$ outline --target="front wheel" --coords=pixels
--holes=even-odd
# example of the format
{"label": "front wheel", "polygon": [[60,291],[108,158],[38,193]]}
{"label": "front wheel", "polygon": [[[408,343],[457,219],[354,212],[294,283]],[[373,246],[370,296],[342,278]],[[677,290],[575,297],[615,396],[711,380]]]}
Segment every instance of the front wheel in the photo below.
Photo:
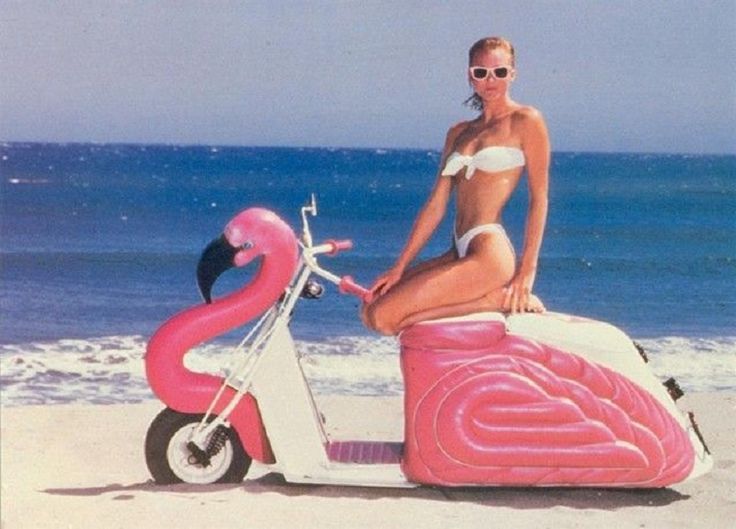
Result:
{"label": "front wheel", "polygon": [[237,433],[231,428],[219,427],[209,434],[206,440],[206,450],[201,450],[190,441],[195,429],[202,421],[204,414],[183,414],[167,407],[157,415],[148,430],[145,442],[146,463],[156,483],[161,484],[189,483],[193,484],[238,483],[242,481],[248,470],[252,461],[243,448]]}

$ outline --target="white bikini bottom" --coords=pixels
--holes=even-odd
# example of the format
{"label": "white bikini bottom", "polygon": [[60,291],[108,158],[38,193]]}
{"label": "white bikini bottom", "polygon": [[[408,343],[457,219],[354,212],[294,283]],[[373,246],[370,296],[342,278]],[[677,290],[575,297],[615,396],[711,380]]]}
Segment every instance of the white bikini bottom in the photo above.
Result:
{"label": "white bikini bottom", "polygon": [[456,232],[454,235],[455,246],[460,258],[466,257],[468,247],[474,237],[483,233],[497,233],[503,235],[508,243],[513,253],[514,251],[513,246],[502,225],[497,223],[493,223],[491,224],[485,224],[476,226],[470,229],[458,238]]}

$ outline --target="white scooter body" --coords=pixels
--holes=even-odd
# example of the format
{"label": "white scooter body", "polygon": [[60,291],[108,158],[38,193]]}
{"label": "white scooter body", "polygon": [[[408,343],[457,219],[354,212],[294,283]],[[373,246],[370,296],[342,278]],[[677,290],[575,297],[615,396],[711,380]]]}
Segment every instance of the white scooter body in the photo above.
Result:
{"label": "white scooter body", "polygon": [[[263,423],[268,435],[276,461],[272,469],[283,474],[287,481],[297,483],[312,483],[392,487],[416,487],[417,484],[409,482],[405,477],[398,462],[391,464],[379,464],[343,463],[329,460],[328,453],[331,441],[325,431],[322,415],[317,407],[301,366],[288,326],[280,322],[275,329],[271,339],[263,352],[263,357],[252,380],[250,392],[257,398]],[[366,443],[361,446],[375,446],[379,443]],[[359,442],[353,445],[359,450]]]}

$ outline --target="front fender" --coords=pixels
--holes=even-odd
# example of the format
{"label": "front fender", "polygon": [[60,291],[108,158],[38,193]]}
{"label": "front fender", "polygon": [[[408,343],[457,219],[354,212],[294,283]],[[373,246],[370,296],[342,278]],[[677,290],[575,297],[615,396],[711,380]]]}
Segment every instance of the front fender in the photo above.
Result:
{"label": "front fender", "polygon": [[[237,433],[245,450],[251,458],[265,464],[273,464],[275,460],[268,437],[263,424],[256,399],[250,394],[246,394],[238,404],[229,417],[229,421]],[[235,391],[228,389],[225,394],[226,402],[235,395]]]}
{"label": "front fender", "polygon": [[[229,422],[238,435],[244,449],[251,458],[265,464],[273,464],[275,460],[261,417],[256,398],[247,392],[229,416]],[[236,396],[236,391],[231,388],[227,388],[221,397],[215,409],[215,415],[220,414],[223,408]],[[188,407],[170,407],[176,411],[185,414],[197,413],[206,413],[204,409],[198,410]]]}

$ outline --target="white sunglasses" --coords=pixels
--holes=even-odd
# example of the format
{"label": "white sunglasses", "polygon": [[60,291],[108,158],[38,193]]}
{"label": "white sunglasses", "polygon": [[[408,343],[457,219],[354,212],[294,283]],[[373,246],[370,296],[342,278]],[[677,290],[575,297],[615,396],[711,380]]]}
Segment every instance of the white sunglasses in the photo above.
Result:
{"label": "white sunglasses", "polygon": [[468,68],[473,79],[479,81],[487,79],[490,76],[495,79],[505,79],[511,75],[512,68],[507,66],[503,66],[491,68],[478,66]]}

